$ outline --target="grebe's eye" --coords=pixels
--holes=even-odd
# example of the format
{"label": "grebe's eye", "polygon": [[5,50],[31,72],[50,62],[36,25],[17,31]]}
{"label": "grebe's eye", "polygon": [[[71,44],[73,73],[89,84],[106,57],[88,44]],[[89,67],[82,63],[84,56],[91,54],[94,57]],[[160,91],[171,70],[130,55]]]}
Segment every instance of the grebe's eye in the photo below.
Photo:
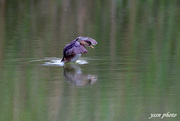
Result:
{"label": "grebe's eye", "polygon": [[86,41],[86,42],[88,45],[89,47],[91,44],[91,42],[90,41]]}

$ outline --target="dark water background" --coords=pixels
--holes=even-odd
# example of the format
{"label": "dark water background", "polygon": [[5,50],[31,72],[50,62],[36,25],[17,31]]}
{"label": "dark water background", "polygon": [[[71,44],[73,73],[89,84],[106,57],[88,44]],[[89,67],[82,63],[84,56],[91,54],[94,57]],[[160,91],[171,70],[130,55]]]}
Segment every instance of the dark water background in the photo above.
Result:
{"label": "dark water background", "polygon": [[[179,114],[174,118],[164,118],[163,121],[180,121],[180,107],[180,29],[180,1],[176,0],[84,0],[4,0],[0,0],[0,121],[147,121],[151,113],[157,113],[161,114],[169,112]],[[99,44],[94,49],[88,48],[89,53],[79,59],[88,63],[84,64],[70,64],[64,67],[55,65],[51,66],[43,65],[47,62],[58,61],[62,56],[62,50],[66,44],[73,40],[78,36],[88,36],[97,40]],[[153,118],[149,120],[158,121],[162,119],[159,118]]]}

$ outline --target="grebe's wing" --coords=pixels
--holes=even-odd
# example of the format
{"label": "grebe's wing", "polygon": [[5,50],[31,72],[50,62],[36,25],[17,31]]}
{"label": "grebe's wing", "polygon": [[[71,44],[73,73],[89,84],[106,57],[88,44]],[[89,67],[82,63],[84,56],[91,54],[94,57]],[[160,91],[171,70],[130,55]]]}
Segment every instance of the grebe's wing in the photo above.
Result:
{"label": "grebe's wing", "polygon": [[80,43],[75,41],[71,42],[70,44],[66,45],[63,51],[64,58],[65,57],[66,57],[70,55],[80,54],[84,54],[88,52],[88,50],[86,50],[84,46],[80,45]]}

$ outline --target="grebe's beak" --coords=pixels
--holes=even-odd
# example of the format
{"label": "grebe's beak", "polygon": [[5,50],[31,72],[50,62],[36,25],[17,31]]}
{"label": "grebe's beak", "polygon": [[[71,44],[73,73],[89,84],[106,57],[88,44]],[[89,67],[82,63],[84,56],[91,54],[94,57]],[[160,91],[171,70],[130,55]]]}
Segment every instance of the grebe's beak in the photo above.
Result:
{"label": "grebe's beak", "polygon": [[94,49],[96,49],[91,45],[90,47]]}

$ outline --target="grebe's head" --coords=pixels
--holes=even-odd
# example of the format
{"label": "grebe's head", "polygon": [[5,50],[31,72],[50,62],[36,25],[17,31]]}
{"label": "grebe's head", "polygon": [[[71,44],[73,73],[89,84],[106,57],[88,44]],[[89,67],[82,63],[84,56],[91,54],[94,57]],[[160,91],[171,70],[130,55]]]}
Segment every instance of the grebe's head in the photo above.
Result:
{"label": "grebe's head", "polygon": [[76,40],[78,42],[82,45],[86,47],[89,47],[94,48],[93,45],[99,44],[97,43],[98,42],[93,39],[89,37],[83,37],[79,36],[81,37],[77,37]]}

